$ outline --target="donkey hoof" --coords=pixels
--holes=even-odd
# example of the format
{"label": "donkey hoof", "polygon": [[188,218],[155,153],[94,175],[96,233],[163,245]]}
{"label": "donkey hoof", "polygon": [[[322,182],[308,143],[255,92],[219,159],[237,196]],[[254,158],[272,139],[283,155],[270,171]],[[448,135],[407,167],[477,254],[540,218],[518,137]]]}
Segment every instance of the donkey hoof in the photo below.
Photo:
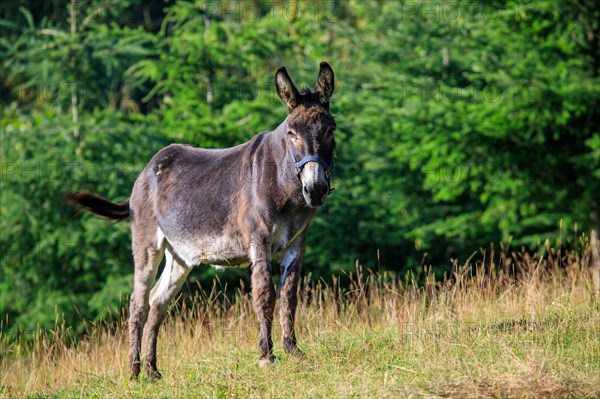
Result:
{"label": "donkey hoof", "polygon": [[285,338],[283,341],[284,350],[290,355],[290,359],[291,358],[301,359],[304,358],[304,353],[297,347],[295,339]]}
{"label": "donkey hoof", "polygon": [[162,379],[162,374],[157,370],[147,371],[148,380],[151,381],[153,381]]}
{"label": "donkey hoof", "polygon": [[263,368],[266,367],[273,365],[275,361],[275,356],[273,355],[269,355],[271,356],[264,357],[264,356],[260,358],[259,363],[259,367]]}

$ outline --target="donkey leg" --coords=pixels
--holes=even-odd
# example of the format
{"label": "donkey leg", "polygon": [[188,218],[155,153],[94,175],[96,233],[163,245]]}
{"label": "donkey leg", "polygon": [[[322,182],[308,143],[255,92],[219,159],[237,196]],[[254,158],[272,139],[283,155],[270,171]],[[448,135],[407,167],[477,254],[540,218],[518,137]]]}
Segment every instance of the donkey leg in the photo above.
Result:
{"label": "donkey leg", "polygon": [[164,243],[156,238],[156,233],[153,234],[154,238],[149,234],[146,234],[147,229],[142,230],[140,226],[134,225],[132,229],[133,241],[133,251],[135,267],[134,276],[134,288],[130,302],[129,329],[130,346],[129,361],[130,365],[131,379],[135,380],[139,374],[140,370],[140,347],[142,335],[142,327],[145,323],[149,307],[149,295],[150,287],[154,280],[164,252]]}
{"label": "donkey leg", "polygon": [[280,298],[280,307],[279,312],[282,331],[282,338],[284,349],[288,353],[301,357],[303,354],[297,347],[294,327],[295,321],[295,315],[297,304],[297,297],[301,268],[301,255],[303,246],[290,248],[284,255],[281,265]]}
{"label": "donkey leg", "polygon": [[271,335],[272,329],[272,324],[275,302],[275,290],[272,275],[270,262],[267,256],[251,256],[252,264],[251,268],[252,272],[251,277],[253,304],[254,309],[260,324],[260,336],[259,347],[261,354],[259,364],[261,367],[274,363],[275,357],[272,353],[273,344]]}
{"label": "donkey leg", "polygon": [[157,368],[157,361],[156,354],[158,333],[161,325],[165,318],[170,303],[180,290],[191,270],[191,268],[185,266],[173,259],[173,255],[167,249],[165,268],[159,280],[151,291],[150,298],[150,309],[143,336],[143,345],[146,351],[145,362],[145,367],[149,380],[153,380],[162,377]]}

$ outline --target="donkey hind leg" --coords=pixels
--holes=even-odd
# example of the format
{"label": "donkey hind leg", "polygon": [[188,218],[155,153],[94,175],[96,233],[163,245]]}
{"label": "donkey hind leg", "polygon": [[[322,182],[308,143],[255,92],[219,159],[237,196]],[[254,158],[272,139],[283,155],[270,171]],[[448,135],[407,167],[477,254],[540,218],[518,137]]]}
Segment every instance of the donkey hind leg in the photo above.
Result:
{"label": "donkey hind leg", "polygon": [[192,268],[186,266],[174,259],[172,254],[167,248],[165,258],[166,258],[165,267],[159,280],[153,288],[150,295],[150,309],[143,336],[143,345],[146,351],[145,362],[145,366],[149,380],[153,380],[157,378],[161,378],[161,374],[157,369],[157,360],[156,356],[157,346],[157,340],[159,329],[166,316],[170,303],[180,290]]}
{"label": "donkey hind leg", "polygon": [[159,266],[162,260],[165,248],[164,240],[144,240],[144,236],[143,232],[139,232],[134,229],[133,234],[134,261],[135,265],[134,278],[134,288],[130,302],[129,329],[130,348],[129,359],[131,376],[131,380],[135,380],[139,374],[140,370],[140,355],[142,332],[148,313],[149,305],[149,295],[150,287],[154,280]]}
{"label": "donkey hind leg", "polygon": [[299,285],[301,268],[301,259],[297,251],[290,251],[284,258],[281,264],[280,301],[279,315],[282,332],[282,340],[285,351],[290,354],[299,357],[304,356],[303,352],[298,349],[296,342],[296,337],[294,328],[297,303],[298,285]]}
{"label": "donkey hind leg", "polygon": [[261,367],[274,363],[275,357],[272,353],[273,344],[271,334],[273,317],[275,302],[275,292],[270,263],[266,257],[258,257],[254,256],[252,260],[251,277],[253,304],[254,309],[260,324],[260,338],[259,347],[261,354],[259,364]]}

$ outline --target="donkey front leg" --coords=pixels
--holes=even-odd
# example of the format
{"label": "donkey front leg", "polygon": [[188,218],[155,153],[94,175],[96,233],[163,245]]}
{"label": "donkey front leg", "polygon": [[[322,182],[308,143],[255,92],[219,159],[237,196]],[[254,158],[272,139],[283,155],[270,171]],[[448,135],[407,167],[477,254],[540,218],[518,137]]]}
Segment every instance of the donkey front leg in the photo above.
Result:
{"label": "donkey front leg", "polygon": [[150,309],[147,322],[144,329],[143,340],[143,346],[146,351],[145,366],[149,381],[162,377],[157,368],[157,340],[160,327],[165,318],[169,305],[180,290],[191,270],[174,259],[170,251],[166,250],[165,259],[166,257],[165,267],[159,280],[151,291],[150,298]]}
{"label": "donkey front leg", "polygon": [[284,349],[288,353],[302,358],[303,354],[298,348],[296,342],[296,338],[294,329],[297,300],[298,287],[300,279],[301,267],[301,259],[304,246],[303,238],[300,243],[289,248],[284,255],[281,264],[280,291],[280,320],[282,331],[282,338]]}
{"label": "donkey front leg", "polygon": [[272,324],[275,302],[275,290],[272,276],[270,259],[262,249],[252,256],[252,262],[251,270],[252,270],[251,278],[253,306],[260,324],[260,338],[259,347],[261,354],[259,365],[262,367],[274,363],[275,357],[272,353],[273,344],[272,339]]}

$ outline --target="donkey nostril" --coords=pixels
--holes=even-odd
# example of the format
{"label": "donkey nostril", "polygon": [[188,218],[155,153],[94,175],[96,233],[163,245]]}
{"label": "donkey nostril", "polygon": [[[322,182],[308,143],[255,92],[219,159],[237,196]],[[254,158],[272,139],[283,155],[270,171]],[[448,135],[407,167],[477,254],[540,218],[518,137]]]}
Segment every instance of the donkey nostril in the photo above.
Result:
{"label": "donkey nostril", "polygon": [[317,205],[323,204],[327,197],[328,193],[328,186],[319,184],[309,188],[307,187],[303,187],[303,193],[307,199],[310,199],[310,203]]}
{"label": "donkey nostril", "polygon": [[328,192],[328,186],[326,185],[319,185],[318,188],[318,194],[322,197],[324,197]]}
{"label": "donkey nostril", "polygon": [[325,202],[326,199],[328,195],[328,194],[327,190],[322,196],[321,199],[321,203]]}

